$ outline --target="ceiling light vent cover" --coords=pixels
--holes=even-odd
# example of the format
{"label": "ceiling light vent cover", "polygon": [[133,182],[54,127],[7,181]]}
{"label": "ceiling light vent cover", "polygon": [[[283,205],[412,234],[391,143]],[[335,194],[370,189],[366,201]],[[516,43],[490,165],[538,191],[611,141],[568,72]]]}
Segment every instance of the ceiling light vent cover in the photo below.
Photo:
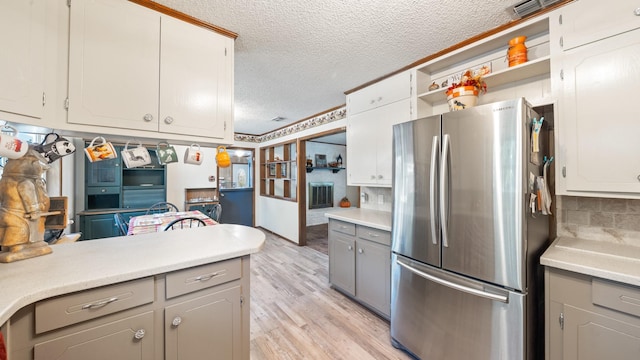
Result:
{"label": "ceiling light vent cover", "polygon": [[287,118],[280,116],[276,116],[278,117],[275,117],[270,121],[279,122],[283,121]]}

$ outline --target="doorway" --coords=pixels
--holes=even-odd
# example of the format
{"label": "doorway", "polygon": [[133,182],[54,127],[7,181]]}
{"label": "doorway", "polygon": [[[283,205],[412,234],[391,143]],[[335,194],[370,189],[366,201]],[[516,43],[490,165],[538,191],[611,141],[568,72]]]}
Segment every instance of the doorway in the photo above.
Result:
{"label": "doorway", "polygon": [[333,211],[339,208],[340,200],[345,196],[352,202],[353,206],[357,206],[359,188],[347,186],[346,131],[345,127],[315,135],[311,137],[300,139],[299,161],[300,165],[299,187],[300,245],[305,245],[323,253],[328,254],[328,219],[324,214],[329,211]]}
{"label": "doorway", "polygon": [[247,226],[254,227],[254,177],[255,179],[254,149],[246,148],[230,148],[226,150],[231,158],[231,165],[226,168],[222,168],[218,167],[218,181],[219,201],[221,205],[222,211],[220,219],[220,223],[245,225]]}

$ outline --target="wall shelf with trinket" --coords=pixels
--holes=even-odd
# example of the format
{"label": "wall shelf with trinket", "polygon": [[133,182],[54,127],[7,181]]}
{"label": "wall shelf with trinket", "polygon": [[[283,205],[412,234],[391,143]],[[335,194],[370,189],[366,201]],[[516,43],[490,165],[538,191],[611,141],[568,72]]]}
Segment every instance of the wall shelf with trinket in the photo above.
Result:
{"label": "wall shelf with trinket", "polygon": [[[549,77],[550,69],[549,16],[540,16],[512,27],[460,48],[440,57],[436,58],[416,67],[416,80],[418,107],[417,117],[427,116],[447,110],[446,99],[447,85],[455,82],[466,69],[483,73],[483,77],[488,87],[488,92],[497,89],[504,88],[508,85],[530,81],[536,81],[541,78]],[[510,68],[507,56],[510,40],[517,36],[526,36],[529,61]]]}

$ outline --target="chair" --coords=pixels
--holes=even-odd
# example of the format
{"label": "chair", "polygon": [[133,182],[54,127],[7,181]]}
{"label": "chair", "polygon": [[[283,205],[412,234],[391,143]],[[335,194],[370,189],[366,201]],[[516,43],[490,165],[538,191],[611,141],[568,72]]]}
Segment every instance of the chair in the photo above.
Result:
{"label": "chair", "polygon": [[156,214],[163,213],[171,211],[179,211],[177,206],[171,203],[167,202],[158,202],[149,207],[145,215]]}
{"label": "chair", "polygon": [[126,236],[128,233],[128,224],[125,220],[121,213],[115,213],[114,216],[115,224],[119,231],[119,235],[122,236]]}
{"label": "chair", "polygon": [[206,215],[215,221],[219,223],[220,221],[222,210],[221,204],[218,204],[220,203],[212,205],[212,206],[209,210]]}
{"label": "chair", "polygon": [[180,218],[172,221],[164,227],[164,231],[178,229],[207,226],[204,220],[196,217],[183,217],[185,218]]}

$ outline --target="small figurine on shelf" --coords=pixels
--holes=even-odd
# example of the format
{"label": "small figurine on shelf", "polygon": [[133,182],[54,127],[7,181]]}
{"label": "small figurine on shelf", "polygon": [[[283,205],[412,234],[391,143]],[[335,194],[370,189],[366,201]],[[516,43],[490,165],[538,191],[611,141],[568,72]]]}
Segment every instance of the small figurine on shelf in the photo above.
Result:
{"label": "small figurine on shelf", "polygon": [[339,154],[336,161],[337,161],[337,165],[338,167],[342,167],[343,161],[341,155],[342,154]]}
{"label": "small figurine on shelf", "polygon": [[429,86],[428,90],[431,91],[439,89],[440,87],[439,85],[435,83],[435,81]]}
{"label": "small figurine on shelf", "polygon": [[306,167],[309,168],[313,167],[313,163],[312,159],[308,158],[306,160]]}

